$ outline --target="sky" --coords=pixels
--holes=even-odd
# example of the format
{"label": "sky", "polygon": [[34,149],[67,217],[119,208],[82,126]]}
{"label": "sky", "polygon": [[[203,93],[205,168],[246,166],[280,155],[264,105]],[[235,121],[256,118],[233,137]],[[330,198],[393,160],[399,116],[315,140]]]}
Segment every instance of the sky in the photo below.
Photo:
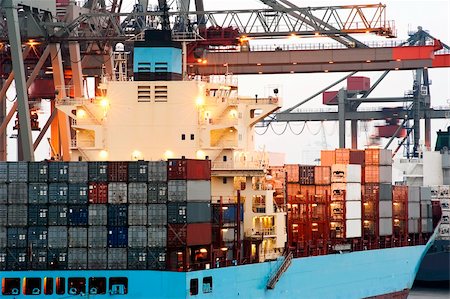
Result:
{"label": "sky", "polygon": [[[336,122],[319,123],[315,122],[308,122],[305,126],[301,123],[294,123],[282,134],[286,124],[275,124],[267,130],[263,128],[257,128],[256,141],[257,149],[263,149],[267,151],[286,153],[286,163],[312,163],[318,158],[320,149],[325,148],[331,149],[338,147],[338,127]],[[395,21],[395,26],[398,38],[405,40],[408,36],[408,32],[421,26],[432,35],[450,46],[450,0],[430,0],[426,1],[410,0],[386,0],[381,2],[386,5],[387,19]],[[283,98],[283,109],[289,108],[347,74],[345,73],[328,73],[322,74],[251,75],[238,76],[240,96],[253,96],[258,93],[258,97],[268,96],[275,87],[279,89],[279,96]],[[371,95],[374,97],[403,96],[404,92],[412,89],[413,71],[396,71],[390,73]],[[450,100],[450,69],[429,69],[431,81],[431,100],[432,106],[449,106]],[[257,0],[229,0],[225,1],[211,0],[204,0],[205,10],[221,10],[263,8],[266,7]],[[299,7],[378,3],[376,1],[354,1],[290,0]],[[360,147],[367,144],[369,136],[374,133],[373,126],[381,122],[359,123],[358,140]],[[435,139],[435,131],[445,128],[450,125],[450,120],[432,121],[432,128],[433,144]],[[321,104],[322,98],[318,96],[302,107],[306,109],[317,109],[328,108]],[[374,82],[381,72],[361,72],[357,75],[368,76]],[[123,11],[130,11],[136,0],[124,0]],[[354,37],[361,40],[380,40],[373,36],[362,35]],[[270,40],[270,44],[284,44],[290,42],[285,40]],[[15,160],[15,151],[9,151],[8,160]],[[40,152],[48,153],[48,145],[42,144]],[[330,44],[331,40],[316,40],[310,39],[312,43],[323,42]],[[157,0],[149,0],[149,4],[157,5]],[[41,117],[41,123],[45,124],[45,117]],[[350,145],[350,136],[347,136],[347,144]],[[9,135],[13,134],[10,123]],[[300,132],[304,126],[303,132],[299,135],[293,134]],[[334,89],[345,86],[341,84]],[[399,141],[394,141],[392,147]]]}

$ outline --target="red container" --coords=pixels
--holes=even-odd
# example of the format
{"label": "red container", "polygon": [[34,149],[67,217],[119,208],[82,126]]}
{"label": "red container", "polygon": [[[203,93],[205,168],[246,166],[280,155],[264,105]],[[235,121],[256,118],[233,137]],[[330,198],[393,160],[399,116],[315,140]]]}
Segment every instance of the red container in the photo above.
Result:
{"label": "red container", "polygon": [[362,194],[365,200],[378,200],[379,196],[379,184],[373,183],[367,183],[363,186],[362,187]]}
{"label": "red container", "polygon": [[309,197],[310,196],[314,196],[315,194],[315,185],[300,185],[300,192],[301,194]]}
{"label": "red container", "polygon": [[350,152],[349,158],[350,164],[353,164],[364,165],[365,159],[365,154],[364,150],[357,150],[351,149]]}
{"label": "red container", "polygon": [[285,165],[286,173],[286,181],[289,182],[293,182],[298,183],[300,179],[299,166],[298,164],[287,164]]}
{"label": "red container", "polygon": [[347,90],[350,91],[366,91],[370,89],[370,78],[361,76],[353,76],[347,78]]}
{"label": "red container", "polygon": [[393,201],[396,202],[408,202],[408,186],[402,185],[393,185],[392,188],[392,193]]}
{"label": "red container", "polygon": [[393,136],[397,137],[398,138],[402,138],[406,136],[406,129],[404,128],[400,129],[398,133],[395,135],[395,133],[398,128],[398,125],[386,125],[384,126],[377,126],[378,134],[379,137],[384,138],[390,138]]}
{"label": "red container", "polygon": [[108,184],[106,183],[97,183],[91,182],[93,183],[89,183],[89,191],[88,195],[89,203],[94,204],[106,204],[108,201]]}
{"label": "red container", "polygon": [[300,182],[300,184],[305,185],[314,185],[314,181],[315,171],[314,166],[302,165],[299,166],[299,170],[300,178],[299,176]]}
{"label": "red container", "polygon": [[128,180],[128,162],[108,162],[108,180],[111,182],[127,182]]}
{"label": "red container", "polygon": [[168,162],[168,180],[211,180],[211,160],[181,159],[170,159]]}
{"label": "red container", "polygon": [[314,179],[315,185],[330,185],[331,183],[331,168],[328,166],[315,166],[314,170],[315,172]]}
{"label": "red container", "polygon": [[290,202],[295,199],[295,196],[300,194],[300,185],[297,183],[288,183],[287,186],[287,196],[288,202]]}
{"label": "red container", "polygon": [[29,95],[29,99],[43,98],[48,99],[54,99],[55,97],[55,90],[54,83],[52,79],[42,79],[36,78],[32,83],[29,88],[28,91]]}
{"label": "red container", "polygon": [[327,91],[322,93],[323,99],[323,104],[326,105],[337,105],[338,103],[338,99],[337,97],[338,91]]}
{"label": "red container", "polygon": [[317,190],[315,192],[316,196],[331,196],[331,186],[329,185],[317,185],[315,189]]}
{"label": "red container", "polygon": [[341,149],[341,148],[335,150],[335,163],[333,164],[350,164],[350,149]]}
{"label": "red container", "polygon": [[187,239],[186,241],[188,246],[200,245],[204,245],[211,244],[212,240],[212,224],[210,223],[195,223],[191,224],[187,224]]}
{"label": "red container", "polygon": [[334,164],[336,164],[336,160],[335,151],[333,150],[322,150],[321,153],[321,166],[327,166],[331,167]]}

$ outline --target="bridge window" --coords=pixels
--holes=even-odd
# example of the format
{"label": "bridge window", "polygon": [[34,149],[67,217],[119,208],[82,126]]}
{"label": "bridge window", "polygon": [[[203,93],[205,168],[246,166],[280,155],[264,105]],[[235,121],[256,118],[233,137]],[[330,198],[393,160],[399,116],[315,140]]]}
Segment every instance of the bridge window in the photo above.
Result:
{"label": "bridge window", "polygon": [[196,295],[198,295],[198,279],[191,279],[190,282],[190,294],[191,296]]}
{"label": "bridge window", "polygon": [[41,278],[24,278],[23,293],[26,295],[40,295],[41,291]]}
{"label": "bridge window", "polygon": [[53,278],[50,278],[46,277],[45,279],[44,277],[44,294],[47,295],[52,295],[53,293]]}
{"label": "bridge window", "polygon": [[106,294],[106,278],[102,277],[93,277],[89,278],[89,294],[93,295],[98,294]]}
{"label": "bridge window", "polygon": [[211,293],[212,291],[212,277],[210,276],[208,277],[204,277],[203,280],[203,293]]}
{"label": "bridge window", "polygon": [[86,279],[84,278],[69,278],[68,280],[68,284],[69,294],[72,295],[77,295],[82,293],[85,294],[86,292]]}
{"label": "bridge window", "polygon": [[56,280],[56,294],[62,295],[60,294],[65,294],[65,278],[61,277],[57,277]]}
{"label": "bridge window", "polygon": [[2,295],[19,295],[20,289],[20,278],[3,278],[2,281]]}
{"label": "bridge window", "polygon": [[127,294],[128,286],[128,279],[125,277],[111,277],[109,280],[109,290],[111,294],[122,295],[123,295]]}

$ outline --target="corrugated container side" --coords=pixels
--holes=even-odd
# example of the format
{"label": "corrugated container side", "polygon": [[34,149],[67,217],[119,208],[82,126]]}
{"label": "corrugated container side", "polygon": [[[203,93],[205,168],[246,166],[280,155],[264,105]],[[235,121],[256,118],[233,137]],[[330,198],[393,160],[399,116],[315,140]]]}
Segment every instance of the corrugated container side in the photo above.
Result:
{"label": "corrugated container side", "polygon": [[420,186],[420,200],[423,201],[430,201],[431,199],[431,187]]}
{"label": "corrugated container side", "polygon": [[69,190],[68,203],[71,204],[87,204],[88,202],[88,185],[84,183],[72,183],[74,184],[69,184]]}
{"label": "corrugated container side", "polygon": [[0,205],[5,204],[7,203],[8,195],[8,185],[5,183],[0,183]]}
{"label": "corrugated container side", "polygon": [[361,219],[352,219],[350,220],[346,220],[346,227],[345,238],[356,238],[361,237],[362,233],[362,223]]}
{"label": "corrugated container side", "polygon": [[148,247],[166,247],[167,245],[167,227],[165,226],[160,226],[152,225],[154,226],[150,226],[147,228],[148,236],[147,241],[148,239]]}
{"label": "corrugated container side", "polygon": [[421,220],[419,219],[408,219],[408,233],[419,233],[419,224]]}
{"label": "corrugated container side", "polygon": [[299,168],[299,178],[300,184],[305,185],[314,185],[314,183],[315,177],[314,179],[315,174],[314,170],[314,166],[306,165],[300,165]]}
{"label": "corrugated container side", "polygon": [[46,226],[48,223],[48,214],[49,210],[47,205],[39,204],[41,205],[29,205],[28,208],[28,225]]}
{"label": "corrugated container side", "polygon": [[361,182],[361,166],[359,165],[343,164],[333,164],[331,167],[331,182],[334,183],[357,182]]}
{"label": "corrugated container side", "polygon": [[4,248],[7,247],[7,239],[8,241],[7,234],[7,228],[5,227],[0,226],[0,248]]}
{"label": "corrugated container side", "polygon": [[88,216],[88,221],[89,225],[107,225],[108,220],[107,215],[107,206],[103,204],[99,205],[89,205],[88,210],[89,218]]}
{"label": "corrugated container side", "polygon": [[450,167],[450,152],[445,152],[441,154],[442,160],[442,168],[447,169],[449,169]]}
{"label": "corrugated container side", "polygon": [[67,227],[63,226],[51,226],[49,227],[48,228],[48,244],[49,248],[67,248],[68,242],[68,231]]}
{"label": "corrugated container side", "polygon": [[30,183],[28,186],[28,203],[35,204],[43,204],[48,203],[48,185],[45,183]]}
{"label": "corrugated container side", "polygon": [[108,181],[108,163],[106,162],[89,162],[88,165],[88,178],[90,182],[104,182]]}
{"label": "corrugated container side", "polygon": [[63,249],[57,248],[49,248],[48,251],[48,261],[49,269],[54,270],[66,270],[68,265],[67,248],[61,248]]}
{"label": "corrugated container side", "polygon": [[433,223],[432,219],[422,219],[422,233],[432,233],[434,231],[433,227]]}
{"label": "corrugated container side", "polygon": [[148,225],[166,225],[167,223],[167,205],[165,204],[151,204],[149,205],[148,206]]}
{"label": "corrugated container side", "polygon": [[147,245],[147,228],[144,226],[130,226],[128,229],[128,247],[133,248],[139,248],[146,247]]}
{"label": "corrugated container side", "polygon": [[69,183],[87,183],[88,179],[88,163],[86,162],[69,162],[69,168],[68,179]]}
{"label": "corrugated container side", "polygon": [[321,150],[321,166],[326,166],[330,167],[334,164],[336,164],[335,151],[333,150]]}
{"label": "corrugated container side", "polygon": [[8,186],[8,203],[11,204],[26,204],[28,201],[28,187],[26,183],[10,183]]}
{"label": "corrugated container side", "polygon": [[0,226],[6,226],[8,223],[8,216],[7,218],[8,213],[8,209],[6,205],[1,205],[0,203]]}
{"label": "corrugated container side", "polygon": [[147,249],[148,248],[145,247],[141,248],[129,248],[128,251],[128,269],[131,270],[143,270],[147,269]]}
{"label": "corrugated container side", "polygon": [[49,162],[49,181],[52,182],[67,182],[68,180],[68,162]]}
{"label": "corrugated container side", "polygon": [[47,227],[43,226],[32,226],[28,228],[28,248],[47,248],[48,244],[48,231]]}
{"label": "corrugated container side", "polygon": [[108,208],[108,226],[127,226],[128,224],[128,206],[126,205],[109,205]]}
{"label": "corrugated container side", "polygon": [[127,267],[127,252],[126,248],[108,248],[108,269],[116,269],[114,270],[122,269],[126,269]]}
{"label": "corrugated container side", "polygon": [[28,165],[28,170],[29,182],[48,182],[49,171],[48,166],[48,162],[44,161],[40,161],[42,162],[29,162]]}
{"label": "corrugated container side", "polygon": [[118,248],[127,247],[128,245],[128,228],[126,227],[109,227],[108,230],[108,238],[107,236],[108,247],[114,248]]}
{"label": "corrugated container side", "polygon": [[26,248],[9,248],[7,251],[7,258],[6,262],[7,266],[7,270],[17,270],[15,271],[23,270],[27,270],[28,262],[28,253]]}
{"label": "corrugated container side", "polygon": [[163,182],[167,181],[167,170],[168,166],[166,161],[151,161],[149,162],[148,163],[148,178],[149,182]]}
{"label": "corrugated container side", "polygon": [[361,219],[362,208],[361,205],[361,201],[346,201],[345,206],[346,204],[346,213],[345,217],[347,220],[352,219]]}
{"label": "corrugated container side", "polygon": [[61,205],[51,205],[49,206],[48,217],[48,224],[51,225],[67,225],[68,221],[67,220],[68,209],[67,206]]}
{"label": "corrugated container side", "polygon": [[185,203],[168,203],[167,206],[167,219],[168,223],[186,223],[187,221],[187,207]]}
{"label": "corrugated container side", "polygon": [[195,180],[190,180],[186,182],[187,196],[187,201],[206,201],[210,202],[211,200],[211,181]]}
{"label": "corrugated container side", "polygon": [[8,180],[8,165],[6,161],[0,161],[0,183],[6,183]]}
{"label": "corrugated container side", "polygon": [[19,248],[26,248],[27,246],[27,239],[28,235],[27,228],[19,227],[9,227],[7,230],[7,247],[10,248],[18,247]]}
{"label": "corrugated container side", "polygon": [[315,185],[330,185],[331,183],[331,167],[327,166],[315,166],[314,170],[315,172],[314,177],[314,181]]}
{"label": "corrugated container side", "polygon": [[85,205],[76,205],[72,206],[69,206],[68,211],[68,221],[69,225],[74,226],[83,226],[88,224],[88,207]]}
{"label": "corrugated container side", "polygon": [[147,265],[148,269],[155,270],[162,270],[166,269],[166,249],[165,247],[162,247],[158,248],[149,248],[148,251],[147,259],[148,261]]}
{"label": "corrugated container side", "polygon": [[206,202],[188,202],[187,205],[187,219],[186,217],[187,223],[196,223],[211,222],[212,211],[211,208],[211,204]]}
{"label": "corrugated container side", "polygon": [[128,206],[128,224],[131,225],[139,225],[137,226],[147,225],[147,205],[143,204],[131,204],[129,205]]}
{"label": "corrugated container side", "polygon": [[392,218],[380,218],[379,221],[379,235],[382,236],[388,236],[392,235],[393,231],[393,227]]}
{"label": "corrugated container side", "polygon": [[135,182],[133,182],[128,184],[128,202],[132,204],[143,204],[147,203],[148,199],[148,193],[147,189],[148,189],[147,183]]}
{"label": "corrugated container side", "polygon": [[408,202],[420,202],[420,188],[417,186],[409,186],[408,189]]}
{"label": "corrugated container side", "polygon": [[88,188],[89,188],[88,197],[89,203],[94,204],[106,204],[108,201],[108,183],[104,182],[90,182]]}
{"label": "corrugated container side", "polygon": [[339,148],[335,150],[335,164],[349,164],[350,162],[350,149],[343,148]]}
{"label": "corrugated container side", "polygon": [[187,237],[186,242],[188,246],[202,245],[206,245],[211,244],[212,240],[212,224],[210,223],[193,223],[187,225]]}
{"label": "corrugated container side", "polygon": [[168,201],[171,202],[185,202],[187,199],[187,182],[184,180],[172,180],[168,181]]}
{"label": "corrugated container side", "polygon": [[148,180],[148,162],[144,161],[132,161],[128,162],[128,181],[131,182],[147,182]]}
{"label": "corrugated container side", "polygon": [[166,203],[168,199],[168,184],[165,182],[149,182],[148,187],[148,202],[151,203]]}
{"label": "corrugated container side", "polygon": [[4,249],[0,248],[0,271],[3,271],[7,270],[7,253],[6,249]]}
{"label": "corrugated container side", "polygon": [[92,247],[105,248],[107,247],[107,241],[108,231],[106,226],[89,226],[88,231],[88,247]]}
{"label": "corrugated container side", "polygon": [[350,163],[348,164],[357,164],[363,166],[365,163],[365,154],[364,150],[358,150],[352,149],[350,150],[349,161]]}
{"label": "corrugated container side", "polygon": [[411,219],[419,219],[420,217],[420,203],[418,202],[408,202],[408,218]]}
{"label": "corrugated container side", "polygon": [[28,268],[34,270],[46,270],[48,269],[47,258],[47,251],[45,248],[41,248],[35,247],[37,248],[32,248],[32,249],[29,255],[29,259]]}
{"label": "corrugated container side", "polygon": [[128,180],[128,162],[108,162],[108,181],[113,182],[127,182]]}
{"label": "corrugated container side", "polygon": [[78,270],[87,269],[87,248],[69,248],[68,251],[68,269],[71,270]]}
{"label": "corrugated container side", "polygon": [[169,223],[167,227],[167,246],[169,247],[173,247],[177,248],[186,246],[187,232],[187,224],[173,224]]}
{"label": "corrugated container side", "polygon": [[300,185],[300,194],[305,195],[311,196],[315,194],[315,185]]}
{"label": "corrugated container side", "polygon": [[390,183],[380,183],[379,186],[379,200],[382,201],[392,201],[393,197],[392,196],[392,184]]}
{"label": "corrugated container side", "polygon": [[8,162],[8,181],[11,182],[24,182],[24,183],[28,182],[28,163],[26,162]]}
{"label": "corrugated container side", "polygon": [[[433,214],[432,213],[432,205],[431,201],[426,201],[428,202],[423,201],[420,203],[421,209],[421,218],[432,218]],[[442,219],[443,221],[445,217],[445,211],[442,211]]]}
{"label": "corrugated container side", "polygon": [[210,180],[211,176],[211,160],[204,160],[182,159],[172,159],[168,161],[168,179],[171,180],[175,179],[176,180]]}
{"label": "corrugated container side", "polygon": [[300,172],[299,165],[297,164],[287,164],[285,165],[286,175],[286,181],[289,182],[295,183],[299,183],[300,177]]}
{"label": "corrugated container side", "polygon": [[109,183],[108,186],[108,202],[111,204],[122,204],[127,203],[127,184],[125,183]]}
{"label": "corrugated container side", "polygon": [[365,168],[365,181],[368,183],[392,183],[392,166],[384,166],[370,165],[366,165]]}
{"label": "corrugated container side", "polygon": [[370,89],[370,78],[361,76],[352,76],[347,78],[347,90],[352,91],[366,91]]}
{"label": "corrugated container side", "polygon": [[88,251],[88,269],[92,270],[93,269],[99,269],[99,270],[108,268],[107,267],[108,256],[108,252],[106,248],[89,248]]}
{"label": "corrugated container side", "polygon": [[450,194],[450,186],[446,185],[440,185],[439,188],[439,197],[444,198],[449,198]]}
{"label": "corrugated container side", "polygon": [[25,205],[9,205],[8,208],[8,226],[26,226],[28,223],[28,207]]}
{"label": "corrugated container side", "polygon": [[370,148],[365,150],[365,164],[368,165],[392,165],[392,150]]}
{"label": "corrugated container side", "polygon": [[450,225],[448,224],[441,224],[438,228],[439,236],[448,238],[448,236],[450,232]]}
{"label": "corrugated container side", "polygon": [[380,201],[379,204],[379,217],[384,218],[392,218],[393,216],[393,205],[392,201]]}
{"label": "corrugated container side", "polygon": [[397,201],[398,202],[402,201],[405,202],[409,201],[409,188],[412,186],[398,185],[393,185],[392,187],[392,191],[393,201]]}
{"label": "corrugated container side", "polygon": [[[442,216],[441,223],[446,224],[450,224],[450,210],[443,210],[442,212]],[[434,210],[432,205],[432,211]],[[433,217],[429,217],[427,218],[431,218]]]}
{"label": "corrugated container side", "polygon": [[68,241],[69,247],[78,247],[82,248],[83,247],[87,247],[88,243],[87,241],[88,239],[87,228],[81,227],[69,227],[68,234]]}
{"label": "corrugated container side", "polygon": [[52,203],[61,204],[67,204],[68,200],[68,193],[69,193],[68,189],[68,185],[65,183],[50,183],[49,186],[49,201],[52,205]]}
{"label": "corrugated container side", "polygon": [[243,204],[241,204],[240,211],[240,219],[237,219],[237,204],[227,204],[222,206],[219,204],[212,204],[213,216],[213,222],[215,223],[219,223],[221,217],[221,221],[224,223],[235,223],[238,221],[243,221]]}

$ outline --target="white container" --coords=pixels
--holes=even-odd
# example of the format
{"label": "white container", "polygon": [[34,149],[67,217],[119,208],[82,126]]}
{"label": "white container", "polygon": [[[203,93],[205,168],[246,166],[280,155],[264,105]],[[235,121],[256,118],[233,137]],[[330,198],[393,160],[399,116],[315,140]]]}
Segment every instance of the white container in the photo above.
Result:
{"label": "white container", "polygon": [[116,204],[127,203],[127,184],[125,183],[109,183],[108,186],[108,203],[112,204]]}
{"label": "white container", "polygon": [[361,219],[361,201],[346,201],[346,213],[345,217],[347,220],[354,219]]}
{"label": "white container", "polygon": [[379,204],[379,217],[382,218],[392,218],[392,201],[380,201]]}
{"label": "white container", "polygon": [[441,208],[442,210],[446,210],[450,209],[450,203],[446,200],[441,199],[440,202]]}
{"label": "white container", "polygon": [[443,183],[442,160],[440,152],[431,151],[423,152],[423,185],[425,186],[438,185],[442,185]]}
{"label": "white container", "polygon": [[423,200],[420,204],[421,208],[421,218],[432,218],[432,206],[431,201],[423,202]]}
{"label": "white container", "polygon": [[450,239],[450,224],[441,224],[439,227],[439,237],[442,238],[446,239]]}
{"label": "white container", "polygon": [[439,188],[439,192],[438,194],[439,198],[449,198],[450,196],[450,186],[448,185],[440,185]]}
{"label": "white container", "polygon": [[379,221],[379,235],[382,236],[387,236],[392,235],[393,231],[393,229],[392,218],[380,218]]}
{"label": "white container", "polygon": [[392,166],[380,166],[379,169],[379,182],[382,183],[387,183],[392,184]]}
{"label": "white container", "polygon": [[435,186],[430,186],[431,190],[431,198],[434,199],[438,199],[439,197],[439,186],[437,185],[433,185]]}
{"label": "white container", "polygon": [[187,183],[187,201],[206,201],[210,202],[211,200],[211,181],[193,180],[188,180]]}
{"label": "white container", "polygon": [[345,238],[352,238],[361,237],[362,233],[362,223],[361,219],[352,219],[350,220],[346,220],[346,227]]}
{"label": "white container", "polygon": [[422,233],[432,233],[433,231],[433,223],[432,219],[422,219]]}
{"label": "white container", "polygon": [[444,224],[450,224],[450,210],[443,210],[442,213],[441,223]]}
{"label": "white container", "polygon": [[408,202],[408,219],[419,219],[420,217],[420,203],[416,202]]}
{"label": "white container", "polygon": [[408,202],[416,202],[416,203],[420,202],[420,187],[416,186],[409,186],[408,189]]}
{"label": "white container", "polygon": [[431,187],[421,186],[420,189],[420,200],[423,201],[427,201],[431,200]]}
{"label": "white container", "polygon": [[334,183],[361,183],[361,165],[343,164],[333,164],[331,167],[331,182]]}
{"label": "white container", "polygon": [[419,233],[419,222],[422,220],[418,219],[409,219],[408,222],[408,233]]}
{"label": "white container", "polygon": [[333,196],[340,196],[337,194],[343,194],[344,191],[345,193],[345,200],[348,201],[361,201],[361,184],[359,183],[332,183],[331,186],[331,192]]}

